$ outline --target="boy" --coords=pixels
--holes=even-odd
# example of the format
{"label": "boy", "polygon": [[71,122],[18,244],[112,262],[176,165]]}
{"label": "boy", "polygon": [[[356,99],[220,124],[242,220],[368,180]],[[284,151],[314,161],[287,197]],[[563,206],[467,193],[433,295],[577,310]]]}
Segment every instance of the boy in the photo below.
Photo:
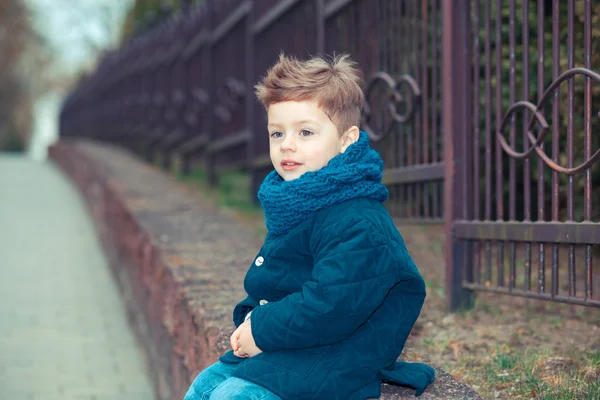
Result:
{"label": "boy", "polygon": [[265,178],[258,193],[265,215],[268,234],[245,278],[244,286],[248,296],[235,307],[232,317],[237,328],[231,337],[232,350],[197,376],[184,399],[357,400],[380,397],[382,380],[413,386],[419,395],[433,379],[434,370],[425,364],[396,362],[421,309],[425,296],[425,285],[383,203],[389,192],[381,182],[383,163],[377,152],[371,149],[366,133],[359,130],[361,108],[364,100],[361,74],[347,56],[336,57],[331,62],[318,58],[302,61],[282,55],[256,89],[257,96],[267,110],[271,160],[275,169]]}

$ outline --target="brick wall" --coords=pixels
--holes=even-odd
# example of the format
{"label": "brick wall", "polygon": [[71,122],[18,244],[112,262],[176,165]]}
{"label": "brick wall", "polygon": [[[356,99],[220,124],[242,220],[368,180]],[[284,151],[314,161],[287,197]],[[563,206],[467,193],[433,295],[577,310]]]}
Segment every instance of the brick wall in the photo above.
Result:
{"label": "brick wall", "polygon": [[[231,316],[234,304],[245,297],[242,287],[244,274],[261,246],[257,236],[233,217],[221,213],[190,189],[172,180],[165,174],[119,149],[84,141],[70,142],[61,141],[49,149],[50,159],[62,168],[79,190],[88,207],[115,278],[120,288],[130,321],[142,346],[158,399],[182,399],[192,380],[199,371],[216,361],[229,347],[229,337],[234,328]],[[420,399],[479,398],[475,392],[453,380],[450,375],[436,367],[437,378]],[[383,384],[381,399],[413,399],[415,391]]]}

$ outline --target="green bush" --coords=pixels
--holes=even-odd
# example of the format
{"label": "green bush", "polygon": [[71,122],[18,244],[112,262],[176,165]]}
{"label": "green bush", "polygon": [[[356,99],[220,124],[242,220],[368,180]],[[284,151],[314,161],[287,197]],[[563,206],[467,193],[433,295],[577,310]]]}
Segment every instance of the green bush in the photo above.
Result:
{"label": "green bush", "polygon": [[5,152],[15,152],[20,153],[25,151],[25,142],[23,136],[18,134],[14,129],[9,128],[5,136],[0,136],[0,151]]}

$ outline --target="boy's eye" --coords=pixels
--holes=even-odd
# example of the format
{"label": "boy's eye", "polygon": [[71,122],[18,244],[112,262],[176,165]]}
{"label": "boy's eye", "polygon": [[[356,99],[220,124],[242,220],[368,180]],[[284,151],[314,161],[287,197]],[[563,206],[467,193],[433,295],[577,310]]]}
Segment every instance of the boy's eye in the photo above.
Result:
{"label": "boy's eye", "polygon": [[300,133],[301,136],[310,136],[314,133],[312,131],[306,130],[302,130]]}
{"label": "boy's eye", "polygon": [[280,138],[283,134],[280,132],[273,132],[271,135],[271,137],[276,138]]}

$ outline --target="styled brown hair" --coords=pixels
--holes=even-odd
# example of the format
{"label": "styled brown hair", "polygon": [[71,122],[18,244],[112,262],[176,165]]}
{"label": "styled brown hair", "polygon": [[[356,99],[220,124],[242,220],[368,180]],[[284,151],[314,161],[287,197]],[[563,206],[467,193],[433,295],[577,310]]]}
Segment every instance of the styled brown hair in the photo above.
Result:
{"label": "styled brown hair", "polygon": [[355,62],[351,60],[347,54],[338,55],[329,60],[319,57],[315,57],[305,60],[299,60],[291,56],[287,56],[281,53],[278,62],[270,68],[260,83],[255,86],[257,99],[263,104],[266,109],[272,104],[285,101],[315,101],[337,128],[340,135],[354,125],[360,126],[361,111],[364,99],[363,88],[364,83],[362,72],[357,67]]}

